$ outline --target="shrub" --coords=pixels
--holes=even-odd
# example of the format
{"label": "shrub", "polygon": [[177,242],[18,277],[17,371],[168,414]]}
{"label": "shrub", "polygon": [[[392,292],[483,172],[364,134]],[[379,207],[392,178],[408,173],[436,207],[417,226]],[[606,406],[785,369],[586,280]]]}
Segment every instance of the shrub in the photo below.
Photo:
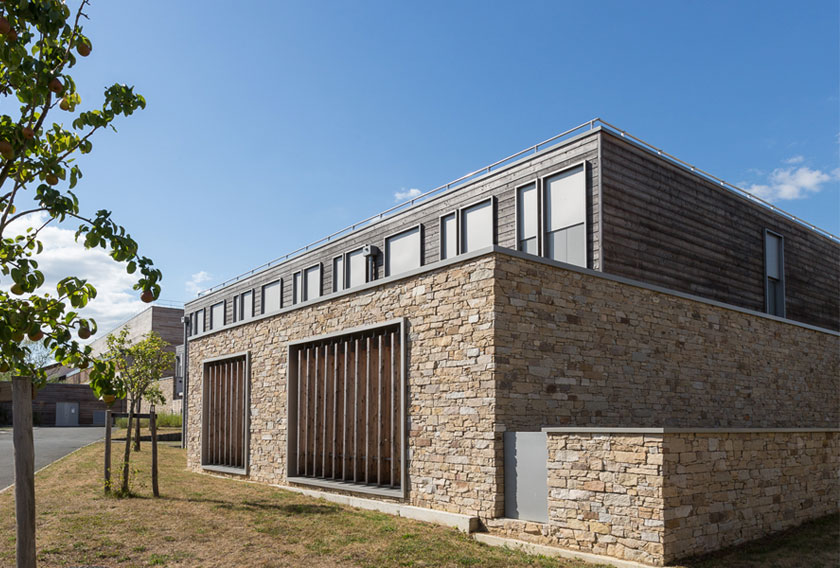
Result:
{"label": "shrub", "polygon": [[[174,413],[159,413],[156,417],[156,424],[158,428],[165,427],[181,427],[182,423],[182,418],[180,414]],[[127,428],[128,418],[117,418],[115,421],[115,425],[120,428]],[[141,419],[140,424],[141,428],[148,428],[148,419]]]}

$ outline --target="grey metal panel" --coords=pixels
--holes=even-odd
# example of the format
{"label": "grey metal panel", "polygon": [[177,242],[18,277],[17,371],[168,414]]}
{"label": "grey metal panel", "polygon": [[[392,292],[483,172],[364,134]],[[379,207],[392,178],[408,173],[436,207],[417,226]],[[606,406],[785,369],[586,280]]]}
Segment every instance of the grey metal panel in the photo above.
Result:
{"label": "grey metal panel", "polygon": [[262,286],[262,306],[261,313],[269,313],[278,310],[282,307],[281,300],[282,281],[276,281]]}
{"label": "grey metal panel", "polygon": [[105,425],[106,417],[106,411],[102,410],[94,410],[93,413],[92,425]]}
{"label": "grey metal panel", "polygon": [[477,204],[466,207],[460,211],[460,252],[468,252],[489,246],[494,245],[494,208],[492,199],[488,199]]}
{"label": "grey metal panel", "polygon": [[547,458],[546,432],[504,432],[504,475],[505,517],[544,523],[548,522]]}
{"label": "grey metal panel", "polygon": [[78,426],[79,406],[78,402],[57,402],[55,416],[56,421],[55,426]]}
{"label": "grey metal panel", "polygon": [[347,287],[350,288],[357,286],[366,282],[366,270],[365,257],[362,250],[358,249],[347,254],[345,263],[348,273],[346,281],[347,283]]}
{"label": "grey metal panel", "polygon": [[440,217],[440,259],[451,258],[458,255],[458,241],[457,218],[457,214],[453,212]]}
{"label": "grey metal panel", "polygon": [[225,324],[225,302],[223,301],[212,305],[210,312],[210,325],[211,329],[217,329]]}

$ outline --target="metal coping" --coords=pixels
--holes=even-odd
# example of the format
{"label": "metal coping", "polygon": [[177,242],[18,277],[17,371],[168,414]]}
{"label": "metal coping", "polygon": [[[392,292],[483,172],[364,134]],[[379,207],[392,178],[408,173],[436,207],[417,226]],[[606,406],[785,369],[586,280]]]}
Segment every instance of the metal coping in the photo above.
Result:
{"label": "metal coping", "polygon": [[811,230],[839,244],[840,237],[814,225],[733,184],[719,178],[641,139],[598,117],[590,120],[495,162],[466,174],[454,180],[425,192],[415,197],[319,239],[209,288],[198,292],[196,299],[221,289],[271,267],[275,266],[340,237],[346,236],[398,212],[412,207],[418,202],[445,191],[463,187],[479,176],[485,175],[503,166],[511,165],[516,160],[557,145],[573,135],[586,130],[594,130],[597,126],[617,136],[629,140],[647,150],[703,178],[739,195]]}

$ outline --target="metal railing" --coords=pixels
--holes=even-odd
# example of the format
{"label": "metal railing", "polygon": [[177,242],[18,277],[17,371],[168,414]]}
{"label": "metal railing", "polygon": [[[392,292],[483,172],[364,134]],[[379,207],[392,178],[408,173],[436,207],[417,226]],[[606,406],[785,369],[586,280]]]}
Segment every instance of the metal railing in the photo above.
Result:
{"label": "metal railing", "polygon": [[833,241],[840,242],[839,237],[773,205],[773,204],[672,155],[657,147],[599,118],[594,118],[588,121],[502,159],[480,168],[392,207],[310,243],[198,293],[197,297],[204,296],[271,267],[276,266],[292,258],[370,225],[386,217],[413,206],[418,202],[440,193],[465,185],[476,177],[488,174],[525,156],[533,154],[555,145],[585,129],[593,130],[598,126],[619,136],[630,140],[640,146],[717,184],[808,228]]}

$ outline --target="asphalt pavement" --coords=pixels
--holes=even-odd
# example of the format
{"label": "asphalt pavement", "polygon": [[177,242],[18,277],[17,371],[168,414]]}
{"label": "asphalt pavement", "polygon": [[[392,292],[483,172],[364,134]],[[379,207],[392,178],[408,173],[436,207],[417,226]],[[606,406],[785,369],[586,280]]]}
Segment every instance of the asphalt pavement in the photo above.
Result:
{"label": "asphalt pavement", "polygon": [[[35,455],[35,467],[36,471],[79,448],[104,437],[104,426],[94,427],[33,427]],[[11,428],[1,428],[0,433],[0,491],[14,483],[14,453],[12,432]]]}

